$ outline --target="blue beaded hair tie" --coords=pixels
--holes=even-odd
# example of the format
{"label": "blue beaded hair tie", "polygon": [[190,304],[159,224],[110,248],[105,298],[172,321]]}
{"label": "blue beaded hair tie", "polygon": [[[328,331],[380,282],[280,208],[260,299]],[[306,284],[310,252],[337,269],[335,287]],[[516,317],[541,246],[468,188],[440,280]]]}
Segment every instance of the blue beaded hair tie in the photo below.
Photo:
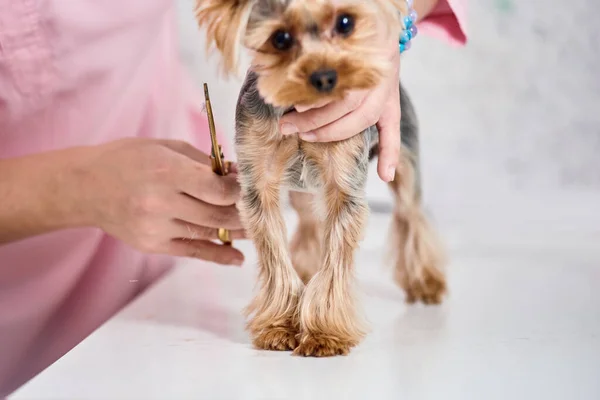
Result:
{"label": "blue beaded hair tie", "polygon": [[402,21],[404,26],[403,32],[402,30],[399,41],[399,48],[400,54],[407,50],[411,49],[411,40],[417,35],[418,31],[416,25],[417,15],[416,11],[412,8],[413,4],[413,0],[406,0],[407,8],[409,12],[407,16],[402,17]]}

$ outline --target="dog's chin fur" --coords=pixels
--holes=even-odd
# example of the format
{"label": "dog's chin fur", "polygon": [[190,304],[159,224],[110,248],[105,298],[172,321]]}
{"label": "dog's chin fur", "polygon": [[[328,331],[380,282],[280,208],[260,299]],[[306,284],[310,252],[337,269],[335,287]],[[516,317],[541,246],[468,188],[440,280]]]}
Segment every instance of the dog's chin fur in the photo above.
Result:
{"label": "dog's chin fur", "polygon": [[[252,56],[252,67],[241,90],[236,113],[236,147],[242,198],[239,206],[244,225],[257,250],[259,259],[259,291],[247,310],[249,318],[248,329],[257,348],[273,350],[293,350],[295,355],[320,357],[346,354],[361,341],[366,331],[354,295],[354,255],[363,234],[368,212],[365,190],[369,161],[378,153],[378,131],[372,127],[347,140],[333,143],[306,143],[294,137],[284,139],[278,132],[278,119],[292,106],[313,104],[324,99],[335,100],[344,97],[350,90],[370,89],[378,85],[391,68],[385,37],[398,37],[402,25],[398,12],[406,13],[405,0],[198,0],[196,13],[199,24],[207,28],[208,43],[221,52],[224,72],[230,73],[236,70],[241,47],[248,49]],[[440,303],[446,290],[442,248],[421,207],[421,190],[419,170],[418,129],[414,111],[407,94],[400,88],[402,111],[401,129],[403,149],[394,181],[390,185],[395,202],[392,224],[392,247],[397,250],[394,259],[396,281],[406,292],[408,302]],[[291,203],[299,217],[299,226],[288,249],[286,228],[281,213],[280,190],[283,186],[291,189]],[[323,68],[337,72],[337,83],[333,89],[324,94],[310,84],[310,75]],[[271,42],[272,35],[281,28],[293,35],[293,45],[285,50],[277,50]],[[335,30],[336,21],[341,14],[352,15],[355,28],[344,36]]]}

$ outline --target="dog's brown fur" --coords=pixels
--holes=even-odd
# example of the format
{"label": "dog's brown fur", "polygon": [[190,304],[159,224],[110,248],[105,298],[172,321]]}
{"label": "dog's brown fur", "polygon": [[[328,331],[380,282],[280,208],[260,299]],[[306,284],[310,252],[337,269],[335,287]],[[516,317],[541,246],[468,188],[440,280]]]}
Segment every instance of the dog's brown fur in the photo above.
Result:
{"label": "dog's brown fur", "polygon": [[[242,198],[240,205],[242,219],[259,255],[259,290],[248,309],[248,328],[257,348],[275,350],[294,350],[294,354],[305,356],[329,356],[347,354],[364,336],[365,330],[354,296],[354,254],[363,233],[368,211],[365,195],[368,162],[377,144],[376,132],[373,127],[348,140],[332,143],[307,143],[293,137],[284,138],[278,131],[278,121],[284,111],[294,106],[314,103],[318,100],[342,98],[350,90],[374,88],[391,68],[377,24],[385,23],[392,35],[399,35],[401,20],[394,12],[406,12],[403,0],[207,0],[198,0],[197,17],[200,24],[207,27],[209,44],[214,44],[223,57],[225,72],[233,72],[237,64],[240,44],[252,52],[252,70],[248,75],[240,96],[236,118],[236,142]],[[396,251],[395,279],[406,292],[408,302],[439,303],[446,289],[441,248],[421,209],[416,119],[410,103],[404,94],[402,126],[404,150],[394,180],[390,185],[395,201],[392,229]],[[299,217],[299,225],[288,252],[286,228],[281,214],[280,189],[283,185],[291,188],[291,203]],[[309,75],[321,68],[335,69],[339,78],[336,88],[325,95],[309,85]],[[294,45],[289,50],[277,50],[269,40],[277,29],[286,29],[294,38]],[[332,28],[341,12],[355,17],[355,28],[351,35],[341,36]],[[306,189],[312,193],[297,192]]]}
{"label": "dog's brown fur", "polygon": [[444,272],[439,267],[445,264],[445,256],[441,250],[442,246],[437,236],[427,221],[421,207],[421,193],[416,189],[415,178],[414,157],[408,150],[403,149],[394,180],[390,185],[395,198],[392,227],[392,243],[402,243],[401,247],[393,248],[393,258],[396,263],[394,271],[394,277],[399,286],[405,290],[407,302],[412,303],[420,301],[426,304],[439,304],[446,289]]}
{"label": "dog's brown fur", "polygon": [[280,208],[280,184],[287,166],[297,150],[296,140],[282,141],[273,139],[273,132],[278,130],[272,124],[254,120],[245,128],[254,133],[247,142],[243,143],[238,162],[246,168],[245,178],[252,182],[252,186],[242,183],[243,194],[240,209],[249,237],[253,239],[259,256],[259,281],[261,285],[258,294],[248,308],[248,314],[255,314],[248,326],[256,346],[263,349],[282,350],[294,349],[297,344],[296,337],[300,326],[298,306],[304,285],[294,270],[288,253],[286,239],[287,235]]}
{"label": "dog's brown fur", "polygon": [[290,246],[292,261],[294,267],[302,281],[307,284],[320,267],[320,257],[322,245],[322,224],[319,218],[315,214],[314,209],[315,195],[301,192],[290,192],[290,202],[292,206],[296,211],[298,215],[298,227],[291,241]]}

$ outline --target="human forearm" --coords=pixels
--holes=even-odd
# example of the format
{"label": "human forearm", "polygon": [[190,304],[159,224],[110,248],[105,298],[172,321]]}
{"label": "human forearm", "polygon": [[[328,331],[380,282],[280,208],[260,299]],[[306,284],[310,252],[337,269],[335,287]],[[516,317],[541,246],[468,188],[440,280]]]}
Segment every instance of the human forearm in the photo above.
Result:
{"label": "human forearm", "polygon": [[16,158],[0,160],[0,245],[25,238],[57,230],[85,225],[86,221],[81,204],[77,201],[78,187],[77,170],[84,157],[86,148],[73,148]]}

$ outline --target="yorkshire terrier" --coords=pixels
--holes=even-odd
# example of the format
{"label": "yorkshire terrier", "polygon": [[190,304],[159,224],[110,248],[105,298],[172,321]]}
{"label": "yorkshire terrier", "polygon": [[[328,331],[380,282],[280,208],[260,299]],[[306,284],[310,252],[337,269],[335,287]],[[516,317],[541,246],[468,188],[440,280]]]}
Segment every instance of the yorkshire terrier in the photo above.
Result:
{"label": "yorkshire terrier", "polygon": [[[259,291],[248,308],[249,323],[247,327],[257,348],[272,350],[293,350],[296,355],[321,357],[347,354],[366,334],[355,300],[354,285],[354,254],[363,233],[368,212],[365,188],[369,163],[378,154],[378,133],[375,125],[347,140],[330,143],[310,143],[279,133],[278,120],[296,106],[343,98],[349,91],[374,88],[392,67],[388,44],[378,32],[382,24],[398,38],[403,28],[402,17],[408,12],[405,0],[197,0],[196,15],[199,25],[207,30],[208,45],[218,50],[226,73],[236,72],[242,48],[248,50],[252,58],[237,104],[235,141],[242,197],[239,206],[245,227],[256,248],[259,259]],[[406,91],[400,86],[402,155],[390,186],[395,200],[392,229],[396,283],[405,290],[407,302],[439,303],[446,291],[442,249],[422,210],[419,167],[418,128],[414,110]],[[291,204],[299,216],[299,225],[289,247],[280,201],[281,188],[289,189]]]}

